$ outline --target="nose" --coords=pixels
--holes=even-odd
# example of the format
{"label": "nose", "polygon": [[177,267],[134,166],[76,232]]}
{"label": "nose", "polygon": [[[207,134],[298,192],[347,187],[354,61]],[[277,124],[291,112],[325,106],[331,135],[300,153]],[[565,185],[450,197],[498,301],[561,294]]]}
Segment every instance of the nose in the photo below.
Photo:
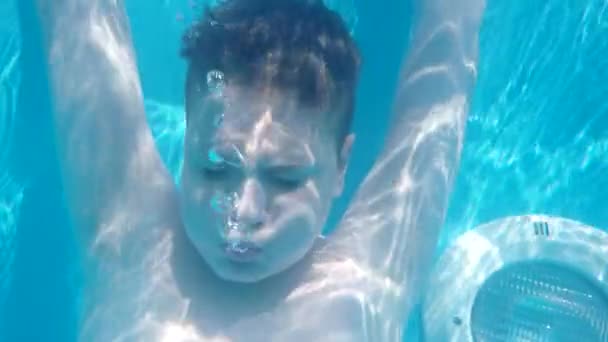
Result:
{"label": "nose", "polygon": [[263,224],[266,218],[266,196],[261,185],[258,180],[251,178],[253,179],[248,179],[244,182],[241,194],[236,210],[237,217],[240,223],[244,224],[252,228],[257,228]]}

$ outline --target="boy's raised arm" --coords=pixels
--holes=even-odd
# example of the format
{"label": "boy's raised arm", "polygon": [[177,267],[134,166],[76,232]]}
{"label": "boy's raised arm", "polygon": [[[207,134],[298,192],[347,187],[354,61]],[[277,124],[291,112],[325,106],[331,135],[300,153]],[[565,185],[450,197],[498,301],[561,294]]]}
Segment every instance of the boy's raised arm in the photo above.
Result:
{"label": "boy's raised arm", "polygon": [[74,225],[84,238],[99,248],[118,247],[124,243],[143,217],[149,218],[152,212],[159,214],[156,201],[172,193],[173,185],[160,159],[145,117],[142,94],[127,18],[122,1],[104,0],[36,0],[38,15],[43,34],[53,106],[54,127],[64,187]]}
{"label": "boy's raised arm", "polygon": [[360,274],[374,280],[380,290],[372,304],[376,312],[399,306],[406,313],[419,295],[421,282],[431,262],[440,229],[443,224],[452,185],[458,168],[467,114],[476,77],[478,46],[478,34],[485,0],[416,0],[418,20],[415,24],[409,50],[403,64],[393,110],[393,117],[383,150],[372,169],[358,190],[334,237],[330,238],[325,250],[332,260],[357,265]]}
{"label": "boy's raised arm", "polygon": [[82,296],[80,339],[90,341],[131,340],[154,340],[158,338],[158,323],[165,317],[179,317],[182,308],[172,282],[169,261],[173,229],[179,226],[174,185],[159,156],[145,117],[142,92],[126,15],[122,0],[35,0],[44,41],[53,106],[53,119],[63,185],[74,228],[80,237],[86,282]]}

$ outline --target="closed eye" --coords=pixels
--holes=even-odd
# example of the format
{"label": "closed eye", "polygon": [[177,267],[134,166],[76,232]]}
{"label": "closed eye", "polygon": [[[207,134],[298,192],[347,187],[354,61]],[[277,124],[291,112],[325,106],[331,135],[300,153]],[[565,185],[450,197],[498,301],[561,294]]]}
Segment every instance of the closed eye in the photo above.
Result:
{"label": "closed eye", "polygon": [[314,167],[290,166],[280,166],[276,167],[269,168],[267,174],[271,180],[282,186],[293,187],[299,186],[309,179],[314,173]]}
{"label": "closed eye", "polygon": [[223,165],[214,164],[212,165],[205,165],[202,170],[203,174],[208,178],[216,179],[222,177],[227,174],[227,168]]}
{"label": "closed eye", "polygon": [[277,183],[279,185],[285,186],[288,187],[296,187],[302,184],[307,179],[305,178],[301,178],[287,177],[279,175],[280,176],[275,176],[274,179]]}

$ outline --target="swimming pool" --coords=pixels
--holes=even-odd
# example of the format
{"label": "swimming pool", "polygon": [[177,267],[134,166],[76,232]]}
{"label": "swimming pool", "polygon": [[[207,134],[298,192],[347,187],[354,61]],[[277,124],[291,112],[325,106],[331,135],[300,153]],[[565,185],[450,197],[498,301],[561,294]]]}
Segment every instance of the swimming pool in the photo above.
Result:
{"label": "swimming pool", "polygon": [[[481,49],[478,86],[469,119],[461,167],[438,252],[459,235],[481,223],[500,217],[538,212],[571,218],[604,229],[608,226],[608,179],[602,176],[608,169],[608,132],[608,87],[604,84],[608,76],[608,42],[603,38],[608,29],[608,3],[602,0],[549,2],[534,0],[526,2],[489,2],[481,35]],[[6,341],[74,340],[73,290],[78,278],[72,267],[73,241],[69,231],[54,169],[53,146],[35,143],[50,140],[49,124],[42,114],[48,104],[45,86],[40,80],[41,67],[35,64],[37,51],[28,43],[20,54],[15,2],[5,0],[0,6],[0,12],[8,19],[0,27],[1,66],[0,114],[0,300],[5,299],[0,327]],[[355,128],[360,144],[356,145],[344,199],[348,198],[371,165],[378,150],[387,120],[370,120],[370,112],[377,118],[389,115],[399,65],[409,29],[408,6],[405,2],[389,1],[383,7],[359,0],[355,5],[357,17],[347,3],[343,9],[352,19],[365,58]],[[132,22],[149,117],[165,160],[176,175],[180,158],[179,140],[183,127],[181,103],[184,65],[175,58],[181,32],[192,11],[189,1],[132,1],[127,3]],[[35,35],[28,23],[27,6],[20,2],[22,9],[21,34],[30,38]],[[341,199],[336,214],[330,220],[336,220],[346,201]],[[14,62],[21,58],[21,68]]]}

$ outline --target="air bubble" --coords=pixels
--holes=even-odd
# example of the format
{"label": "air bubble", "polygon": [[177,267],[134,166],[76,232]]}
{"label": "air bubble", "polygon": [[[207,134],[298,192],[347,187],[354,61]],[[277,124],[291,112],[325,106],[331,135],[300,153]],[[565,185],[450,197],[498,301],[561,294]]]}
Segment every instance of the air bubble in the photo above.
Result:
{"label": "air bubble", "polygon": [[207,73],[207,85],[209,92],[215,95],[222,96],[225,86],[225,78],[223,72],[216,70],[212,70]]}
{"label": "air bubble", "polygon": [[194,30],[190,30],[187,34],[189,40],[196,40],[200,37],[200,33],[199,32]]}
{"label": "air bubble", "polygon": [[237,231],[239,228],[238,215],[234,206],[233,209],[229,215],[228,215],[226,224],[226,228],[230,231]]}
{"label": "air bubble", "polygon": [[215,166],[225,163],[225,161],[223,157],[217,152],[215,148],[210,148],[208,151],[208,161]]}
{"label": "air bubble", "polygon": [[236,206],[238,197],[236,193],[227,194],[217,190],[210,200],[210,206],[216,213],[221,214],[225,214],[229,213],[228,218],[234,214]]}
{"label": "air bubble", "polygon": [[214,120],[214,127],[219,127],[222,123],[224,119],[224,113],[217,114]]}

